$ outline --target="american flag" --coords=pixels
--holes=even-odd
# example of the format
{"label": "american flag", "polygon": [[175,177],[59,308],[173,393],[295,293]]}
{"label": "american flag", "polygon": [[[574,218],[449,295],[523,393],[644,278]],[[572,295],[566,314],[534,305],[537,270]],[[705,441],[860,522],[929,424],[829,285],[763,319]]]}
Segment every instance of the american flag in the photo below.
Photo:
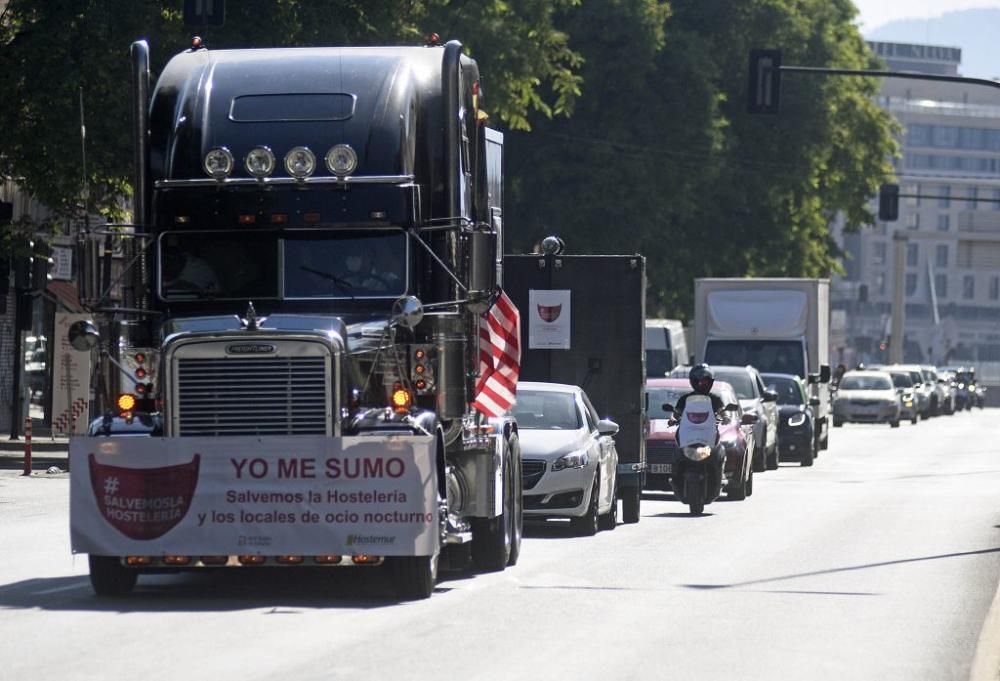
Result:
{"label": "american flag", "polygon": [[485,415],[491,417],[500,416],[512,407],[516,399],[516,388],[520,371],[520,319],[518,310],[506,294],[502,290],[494,304],[480,317],[480,378],[477,384],[473,406]]}

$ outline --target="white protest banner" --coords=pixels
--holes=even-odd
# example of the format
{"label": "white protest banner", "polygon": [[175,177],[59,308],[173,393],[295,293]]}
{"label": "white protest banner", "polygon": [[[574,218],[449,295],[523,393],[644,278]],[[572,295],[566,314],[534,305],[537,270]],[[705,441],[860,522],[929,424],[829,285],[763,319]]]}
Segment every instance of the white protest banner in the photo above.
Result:
{"label": "white protest banner", "polygon": [[104,555],[347,555],[363,553],[385,556],[431,555],[437,550],[438,516],[433,437],[423,436],[342,437],[297,436],[293,437],[150,437],[72,438],[70,445],[71,487],[70,516],[72,551]]}
{"label": "white protest banner", "polygon": [[529,293],[529,349],[571,349],[571,290],[539,290],[531,289]]}
{"label": "white protest banner", "polygon": [[91,359],[90,352],[75,350],[68,340],[68,331],[71,325],[77,321],[92,319],[92,315],[75,313],[61,313],[57,312],[54,319],[55,339],[55,350],[53,354],[52,387],[52,426],[53,434],[85,434],[87,430],[87,409],[90,397]]}

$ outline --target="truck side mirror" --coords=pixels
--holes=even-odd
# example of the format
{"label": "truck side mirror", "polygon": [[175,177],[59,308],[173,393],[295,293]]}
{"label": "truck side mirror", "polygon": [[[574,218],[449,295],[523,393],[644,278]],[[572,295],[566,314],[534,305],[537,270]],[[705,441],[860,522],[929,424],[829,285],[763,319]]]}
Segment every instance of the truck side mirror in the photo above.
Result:
{"label": "truck side mirror", "polygon": [[73,348],[79,351],[89,351],[97,345],[100,339],[99,333],[95,325],[90,320],[81,320],[72,324],[67,333],[68,339]]}
{"label": "truck side mirror", "polygon": [[424,315],[424,309],[421,301],[416,296],[404,296],[395,301],[392,308],[392,321],[393,323],[411,330],[417,326],[422,320]]}

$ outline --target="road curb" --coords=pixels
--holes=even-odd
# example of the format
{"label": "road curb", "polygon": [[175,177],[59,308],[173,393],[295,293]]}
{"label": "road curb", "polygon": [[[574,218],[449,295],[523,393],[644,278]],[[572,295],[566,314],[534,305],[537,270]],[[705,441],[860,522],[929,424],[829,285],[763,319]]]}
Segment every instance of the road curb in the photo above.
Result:
{"label": "road curb", "polygon": [[1000,681],[1000,585],[999,583],[979,636],[968,681]]}

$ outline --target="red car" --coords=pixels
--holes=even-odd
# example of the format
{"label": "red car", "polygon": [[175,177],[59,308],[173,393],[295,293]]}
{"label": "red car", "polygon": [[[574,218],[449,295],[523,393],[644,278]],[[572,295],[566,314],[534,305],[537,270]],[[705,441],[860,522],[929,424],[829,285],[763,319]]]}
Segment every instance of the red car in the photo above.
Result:
{"label": "red car", "polygon": [[[657,378],[647,380],[646,388],[649,428],[646,441],[647,449],[647,471],[644,489],[652,491],[672,491],[670,480],[675,458],[681,454],[676,445],[676,426],[668,423],[672,412],[663,411],[663,405],[674,405],[682,395],[691,391],[689,380],[680,378]],[[742,409],[727,412],[727,416],[720,426],[720,441],[726,449],[726,456],[724,488],[729,499],[742,500],[753,494],[753,474],[749,452],[753,452],[753,426],[745,421]],[[726,404],[733,404],[739,407],[739,400],[730,384],[716,380],[711,391]]]}

